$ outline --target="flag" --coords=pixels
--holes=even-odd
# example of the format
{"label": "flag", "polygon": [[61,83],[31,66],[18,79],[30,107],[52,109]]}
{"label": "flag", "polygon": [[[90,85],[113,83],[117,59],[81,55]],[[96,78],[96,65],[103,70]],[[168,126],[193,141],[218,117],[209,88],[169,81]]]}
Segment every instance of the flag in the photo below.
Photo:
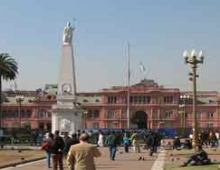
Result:
{"label": "flag", "polygon": [[144,67],[143,63],[140,63],[140,68],[142,72],[145,72],[146,70],[145,65]]}

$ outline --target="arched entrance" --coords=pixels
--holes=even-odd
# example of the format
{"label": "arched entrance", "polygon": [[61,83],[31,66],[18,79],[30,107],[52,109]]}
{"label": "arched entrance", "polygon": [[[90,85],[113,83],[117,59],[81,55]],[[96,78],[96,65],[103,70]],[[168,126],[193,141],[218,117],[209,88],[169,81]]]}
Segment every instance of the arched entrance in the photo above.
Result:
{"label": "arched entrance", "polygon": [[142,111],[137,111],[132,118],[131,121],[133,124],[136,124],[138,129],[147,129],[147,120],[148,118],[146,112]]}

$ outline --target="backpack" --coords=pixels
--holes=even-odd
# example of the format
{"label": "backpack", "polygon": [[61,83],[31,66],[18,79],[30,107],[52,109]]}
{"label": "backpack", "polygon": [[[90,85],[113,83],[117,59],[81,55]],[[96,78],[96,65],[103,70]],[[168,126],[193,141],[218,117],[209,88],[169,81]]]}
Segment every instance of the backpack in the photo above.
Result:
{"label": "backpack", "polygon": [[41,148],[41,150],[48,151],[49,151],[50,146],[50,142],[46,141],[47,142],[43,142]]}

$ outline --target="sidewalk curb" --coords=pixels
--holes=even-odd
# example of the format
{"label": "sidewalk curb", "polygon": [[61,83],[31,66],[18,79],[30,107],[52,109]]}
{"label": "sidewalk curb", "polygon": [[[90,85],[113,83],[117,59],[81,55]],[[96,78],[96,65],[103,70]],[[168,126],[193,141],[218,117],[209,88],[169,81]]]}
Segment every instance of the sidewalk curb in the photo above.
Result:
{"label": "sidewalk curb", "polygon": [[159,153],[158,157],[154,163],[151,169],[152,170],[164,170],[164,166],[166,157],[166,152],[167,151],[163,150]]}
{"label": "sidewalk curb", "polygon": [[17,145],[19,146],[13,146],[8,145],[4,146],[4,150],[5,148],[6,150],[9,149],[13,150],[11,149],[18,150],[18,149],[25,150],[40,150],[41,148],[41,146],[21,146]]}
{"label": "sidewalk curb", "polygon": [[1,166],[0,165],[0,169],[8,168],[11,167],[15,167],[19,165],[22,165],[27,163],[39,161],[44,159],[47,157],[39,157],[41,158],[37,158],[23,161],[18,162],[5,165]]}

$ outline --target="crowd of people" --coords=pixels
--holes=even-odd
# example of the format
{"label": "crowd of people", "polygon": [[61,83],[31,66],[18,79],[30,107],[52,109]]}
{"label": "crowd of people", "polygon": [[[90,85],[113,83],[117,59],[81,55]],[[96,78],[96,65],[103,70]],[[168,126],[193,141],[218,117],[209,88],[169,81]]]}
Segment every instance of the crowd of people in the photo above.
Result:
{"label": "crowd of people", "polygon": [[[111,161],[115,161],[118,146],[124,146],[124,153],[134,152],[141,153],[141,145],[145,149],[149,149],[149,156],[153,156],[157,151],[158,146],[162,145],[163,141],[158,133],[152,132],[146,135],[141,134],[136,131],[124,132],[124,134],[113,131],[107,133],[103,133],[100,129],[97,136],[97,139],[94,145],[94,140],[90,140],[94,137],[92,132],[88,133],[78,130],[77,133],[72,134],[70,138],[69,133],[64,133],[62,138],[57,130],[54,134],[50,133],[46,134],[42,144],[42,149],[45,150],[47,163],[47,167],[49,168],[53,167],[54,170],[63,170],[63,159],[64,157],[68,166],[69,170],[94,170],[95,168],[94,158],[102,156],[99,147],[109,147],[109,157]],[[196,151],[193,155],[188,158],[181,166],[186,166],[191,163],[192,164],[208,164],[210,161],[206,152],[202,148],[203,145],[210,145],[210,147],[218,146],[218,141],[219,137],[217,133],[211,132],[207,135],[203,130],[199,136],[199,144],[195,147]],[[175,137],[171,145],[171,149],[193,149],[191,138],[187,139],[183,142],[181,142],[179,137]],[[144,155],[137,158],[138,161],[145,160]],[[51,158],[53,166],[51,166]]]}
{"label": "crowd of people", "polygon": [[216,132],[212,131],[208,132],[210,133],[203,131],[199,134],[199,141],[201,145],[205,145],[208,146],[208,145],[212,147],[218,147],[219,143],[219,134],[216,130]]}
{"label": "crowd of people", "polygon": [[[100,129],[97,139],[97,145],[91,144],[91,134],[86,133],[83,131],[79,131],[76,133],[74,133],[70,138],[68,133],[64,133],[62,138],[59,131],[55,131],[55,134],[50,133],[46,133],[44,140],[43,138],[42,148],[46,154],[46,158],[47,168],[53,167],[54,170],[64,170],[63,163],[64,157],[68,166],[69,170],[95,170],[94,157],[100,157],[101,153],[98,148],[105,146],[109,148],[109,157],[111,161],[115,161],[117,149],[118,146],[124,146],[124,152],[129,154],[129,147],[132,146],[133,152],[141,152],[140,145],[142,143],[144,143],[145,148],[150,150],[149,155],[151,156],[157,152],[157,147],[160,142],[157,133],[152,133],[149,135],[144,137],[135,131],[131,133],[125,132],[123,136],[112,131],[105,135]],[[145,160],[144,156],[138,158],[138,160]],[[51,158],[52,160],[52,167],[51,164]]]}
{"label": "crowd of people", "polygon": [[[102,155],[96,146],[89,143],[89,136],[88,134],[83,132],[75,133],[70,137],[69,137],[68,133],[65,133],[63,137],[60,136],[60,132],[58,130],[53,134],[48,132],[43,140],[42,147],[46,154],[46,158],[47,168],[49,168],[53,167],[54,170],[63,170],[64,168],[63,164],[64,156],[69,170],[95,170],[94,157],[98,157]],[[51,158],[52,160],[52,167],[51,164]]]}
{"label": "crowd of people", "polygon": [[[217,147],[219,146],[219,142],[220,138],[219,137],[219,133],[217,132],[210,131],[209,133],[204,131],[200,131],[202,132],[198,135],[198,141],[199,145],[207,147],[211,147],[212,148]],[[185,141],[184,142],[180,142],[180,138],[177,136],[174,138],[173,143],[173,149],[192,149],[192,144],[193,136],[191,135],[189,135],[189,138],[185,139]]]}

